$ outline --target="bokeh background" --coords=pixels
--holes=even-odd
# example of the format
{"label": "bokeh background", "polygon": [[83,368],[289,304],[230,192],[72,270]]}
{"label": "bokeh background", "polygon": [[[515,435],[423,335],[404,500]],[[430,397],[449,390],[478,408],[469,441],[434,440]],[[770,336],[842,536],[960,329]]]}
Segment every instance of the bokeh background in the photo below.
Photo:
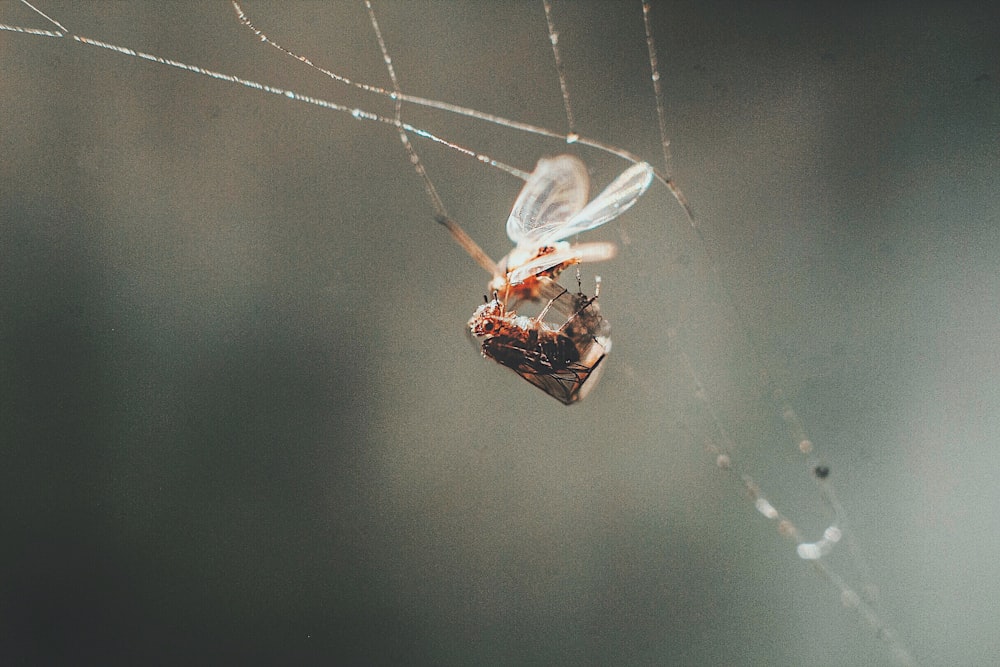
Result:
{"label": "bokeh background", "polygon": [[[0,653],[5,664],[488,664],[891,665],[890,651],[753,508],[739,484],[715,468],[703,445],[707,422],[682,359],[691,359],[734,443],[733,454],[805,533],[816,536],[830,520],[766,390],[763,372],[780,385],[825,459],[880,592],[880,610],[921,663],[983,665],[1000,661],[995,609],[1000,595],[1000,498],[993,465],[998,440],[1000,23],[989,3],[661,3],[654,7],[674,174],[696,211],[700,240],[664,188],[655,188],[624,218],[587,236],[621,243],[619,259],[581,272],[585,291],[599,270],[615,343],[601,384],[582,405],[564,407],[477,353],[462,331],[488,278],[432,220],[430,207],[392,129],[64,40],[0,33],[0,518]],[[565,123],[540,3],[391,2],[375,5],[405,91],[558,129]],[[331,82],[253,39],[225,3],[81,3],[46,0],[39,5],[74,32],[383,113],[387,102]],[[638,4],[565,2],[555,12],[580,131],[657,160],[660,155]],[[364,10],[354,3],[246,2],[249,14],[271,37],[354,79],[388,83]],[[508,251],[503,225],[520,182],[435,145],[417,144],[451,212],[495,258]],[[524,169],[567,146],[446,114],[406,107],[408,121]],[[581,149],[599,189],[626,166],[616,158]],[[44,27],[22,4],[4,1],[0,21]],[[831,565],[853,574],[840,549]]]}

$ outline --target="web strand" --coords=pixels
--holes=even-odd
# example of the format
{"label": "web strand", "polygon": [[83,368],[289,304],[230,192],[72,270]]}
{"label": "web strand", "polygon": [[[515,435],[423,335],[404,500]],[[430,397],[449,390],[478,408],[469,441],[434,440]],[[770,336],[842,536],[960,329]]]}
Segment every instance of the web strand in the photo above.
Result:
{"label": "web strand", "polygon": [[[902,665],[914,665],[915,661],[896,633],[881,617],[874,607],[877,589],[873,583],[869,567],[856,541],[848,530],[844,509],[837,497],[827,468],[816,457],[813,444],[797,414],[779,389],[772,387],[771,392],[791,440],[796,443],[800,453],[805,456],[808,471],[818,486],[820,498],[833,515],[833,521],[816,541],[807,541],[793,521],[768,500],[758,484],[733,457],[734,443],[688,355],[677,342],[676,331],[670,330],[668,337],[693,385],[696,397],[718,439],[708,434],[704,436],[705,448],[716,457],[716,466],[734,476],[744,488],[757,511],[776,524],[779,533],[794,543],[798,557],[810,562],[816,571],[837,590],[845,607],[855,609],[865,622],[877,631],[877,636],[888,645],[896,662]],[[665,108],[658,57],[651,23],[652,3],[643,1],[642,13],[665,172],[669,173],[670,157]],[[824,560],[843,538],[861,582],[864,595],[860,594]],[[757,349],[738,303],[721,279],[717,264],[692,217],[691,225],[703,246],[715,281],[722,289],[752,350]]]}
{"label": "web strand", "polygon": [[[560,140],[568,144],[578,144],[617,156],[633,164],[643,161],[640,157],[624,149],[593,138],[582,136],[576,133],[569,96],[558,45],[558,33],[554,31],[554,24],[551,20],[550,9],[546,3],[546,15],[549,19],[549,36],[561,85],[569,129],[569,133],[562,133],[539,126],[483,112],[467,107],[404,93],[400,90],[389,91],[381,87],[353,80],[316,64],[311,60],[271,40],[251,22],[237,0],[231,0],[239,20],[261,40],[284,54],[301,62],[339,83],[351,86],[372,94],[466,117],[522,132]],[[656,169],[656,178],[670,190],[689,218],[694,217],[691,208],[683,194],[670,177]],[[520,172],[518,176],[527,181],[527,173]],[[495,166],[511,170],[509,166],[499,163]]]}
{"label": "web strand", "polygon": [[[333,80],[359,89],[374,95],[462,116],[517,131],[588,147],[620,158],[634,164],[643,161],[639,156],[625,149],[590,137],[554,131],[543,127],[439,100],[389,90],[345,77],[315,64],[309,59],[273,42],[255,27],[236,0],[231,0],[240,22],[253,31],[262,42],[322,73]],[[61,31],[52,31],[14,25],[0,24],[0,30],[37,36],[56,37],[68,37],[79,43],[142,59],[264,92],[278,95],[333,111],[350,114],[356,119],[396,126],[396,120],[362,109],[349,107],[327,100],[297,93],[280,87],[261,83],[122,46],[70,33],[52,19],[38,12]],[[452,150],[510,174],[522,180],[527,180],[527,172],[423,130],[404,123],[403,128],[410,134],[443,145]],[[658,169],[653,171],[657,180],[667,187],[693,224],[693,212],[686,198],[671,178]],[[30,7],[26,0],[20,0]]]}
{"label": "web strand", "polygon": [[[464,230],[459,223],[451,218],[434,184],[403,126],[401,91],[396,73],[374,10],[369,0],[365,0],[365,5],[373,31],[377,40],[395,95],[394,100],[394,118],[399,129],[399,137],[410,162],[421,181],[428,197],[435,211],[435,220],[445,227],[459,246],[463,248],[474,260],[492,276],[498,275],[498,266]],[[240,7],[234,2],[238,12]]]}
{"label": "web strand", "polygon": [[559,81],[564,106],[568,132],[567,142],[577,141],[579,137],[576,131],[574,117],[563,63],[559,47],[559,34],[555,27],[551,0],[542,0],[545,13],[550,43],[552,48],[553,58]]}

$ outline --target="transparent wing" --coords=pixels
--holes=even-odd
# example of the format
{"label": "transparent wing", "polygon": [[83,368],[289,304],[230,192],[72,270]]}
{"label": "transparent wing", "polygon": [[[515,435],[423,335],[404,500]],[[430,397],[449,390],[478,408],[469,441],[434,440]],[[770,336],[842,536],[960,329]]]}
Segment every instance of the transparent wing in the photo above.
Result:
{"label": "transparent wing", "polygon": [[536,239],[552,233],[560,228],[582,210],[587,202],[589,186],[589,178],[585,165],[579,159],[569,155],[562,155],[557,157],[540,159],[515,201],[506,226],[508,236],[516,245],[529,245],[537,247]]}
{"label": "transparent wing", "polygon": [[629,209],[648,188],[654,176],[653,168],[645,162],[635,164],[624,172],[595,198],[569,220],[557,225],[550,225],[541,233],[532,236],[533,240],[538,246],[543,246],[604,224],[614,219]]}
{"label": "transparent wing", "polygon": [[609,260],[615,256],[617,248],[614,244],[602,242],[576,244],[536,258],[522,265],[509,270],[507,277],[507,282],[512,285],[520,284],[529,278],[543,272],[548,271],[564,263],[568,265],[574,264]]}

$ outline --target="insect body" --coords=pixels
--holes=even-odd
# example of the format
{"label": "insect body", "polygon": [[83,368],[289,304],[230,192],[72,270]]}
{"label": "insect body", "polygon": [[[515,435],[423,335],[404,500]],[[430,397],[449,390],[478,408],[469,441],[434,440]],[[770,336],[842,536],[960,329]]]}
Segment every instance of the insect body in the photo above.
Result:
{"label": "insect body", "polygon": [[[493,299],[478,307],[469,322],[469,332],[479,343],[482,354],[509,368],[567,406],[585,397],[596,383],[599,365],[610,349],[610,327],[600,314],[596,300],[581,293],[573,295],[546,276],[536,276],[538,294],[553,294],[537,317],[518,315],[511,306],[514,301],[503,301],[495,294]],[[553,312],[563,318],[562,322],[548,320]]]}
{"label": "insect body", "polygon": [[654,176],[653,169],[646,163],[637,163],[624,172],[588,204],[589,179],[585,165],[578,158],[568,155],[540,159],[518,196],[507,221],[507,235],[517,245],[498,265],[499,269],[490,284],[491,291],[514,296],[519,299],[539,299],[538,278],[554,279],[567,267],[581,262],[602,261],[613,257],[617,248],[611,243],[597,242],[571,244],[563,239],[609,222],[631,207],[650,185]]}
{"label": "insect body", "polygon": [[470,321],[470,329],[473,334],[483,338],[482,348],[484,355],[518,372],[539,372],[564,370],[580,360],[580,354],[574,341],[561,331],[550,329],[534,318],[507,313],[504,304],[495,299],[481,306]]}

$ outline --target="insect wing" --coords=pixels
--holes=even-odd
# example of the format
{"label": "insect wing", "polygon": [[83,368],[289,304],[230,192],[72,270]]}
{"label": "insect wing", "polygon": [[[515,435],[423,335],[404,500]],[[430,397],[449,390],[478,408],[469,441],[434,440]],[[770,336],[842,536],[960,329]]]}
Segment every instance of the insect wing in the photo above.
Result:
{"label": "insect wing", "polygon": [[[584,398],[595,387],[603,369],[601,364],[610,348],[610,339],[574,330],[576,349],[580,354],[580,358],[564,365],[555,365],[538,350],[526,348],[523,342],[514,339],[489,341],[483,348],[485,354],[565,405],[570,405]],[[606,322],[601,321],[602,329],[607,332]]]}
{"label": "insect wing", "polygon": [[643,161],[634,165],[625,171],[609,185],[592,201],[574,215],[571,219],[560,225],[551,225],[532,237],[537,245],[545,245],[602,225],[616,218],[634,205],[637,200],[649,187],[654,177],[653,167]]}
{"label": "insect wing", "polygon": [[614,257],[617,249],[614,244],[603,242],[594,242],[577,244],[540,256],[509,271],[505,280],[511,285],[518,285],[533,276],[545,273],[563,265],[569,265],[588,262],[605,261]]}
{"label": "insect wing", "polygon": [[514,369],[521,377],[559,401],[565,405],[570,405],[584,398],[596,384],[603,368],[600,364],[606,356],[602,353],[588,364],[581,363],[557,372],[537,373]]}
{"label": "insect wing", "polygon": [[507,221],[507,235],[517,245],[539,247],[538,239],[553,233],[577,215],[586,206],[589,188],[589,177],[584,163],[573,156],[562,155],[552,158],[541,158],[518,196]]}
{"label": "insect wing", "polygon": [[[601,316],[597,303],[580,295],[563,295],[554,301],[554,308],[564,315],[572,314],[562,331],[576,342],[580,360],[561,369],[540,370],[536,368],[524,367],[514,369],[521,377],[542,390],[565,405],[570,405],[585,398],[596,385],[603,371],[602,363],[611,347],[609,323]],[[554,282],[549,285],[557,286]]]}

